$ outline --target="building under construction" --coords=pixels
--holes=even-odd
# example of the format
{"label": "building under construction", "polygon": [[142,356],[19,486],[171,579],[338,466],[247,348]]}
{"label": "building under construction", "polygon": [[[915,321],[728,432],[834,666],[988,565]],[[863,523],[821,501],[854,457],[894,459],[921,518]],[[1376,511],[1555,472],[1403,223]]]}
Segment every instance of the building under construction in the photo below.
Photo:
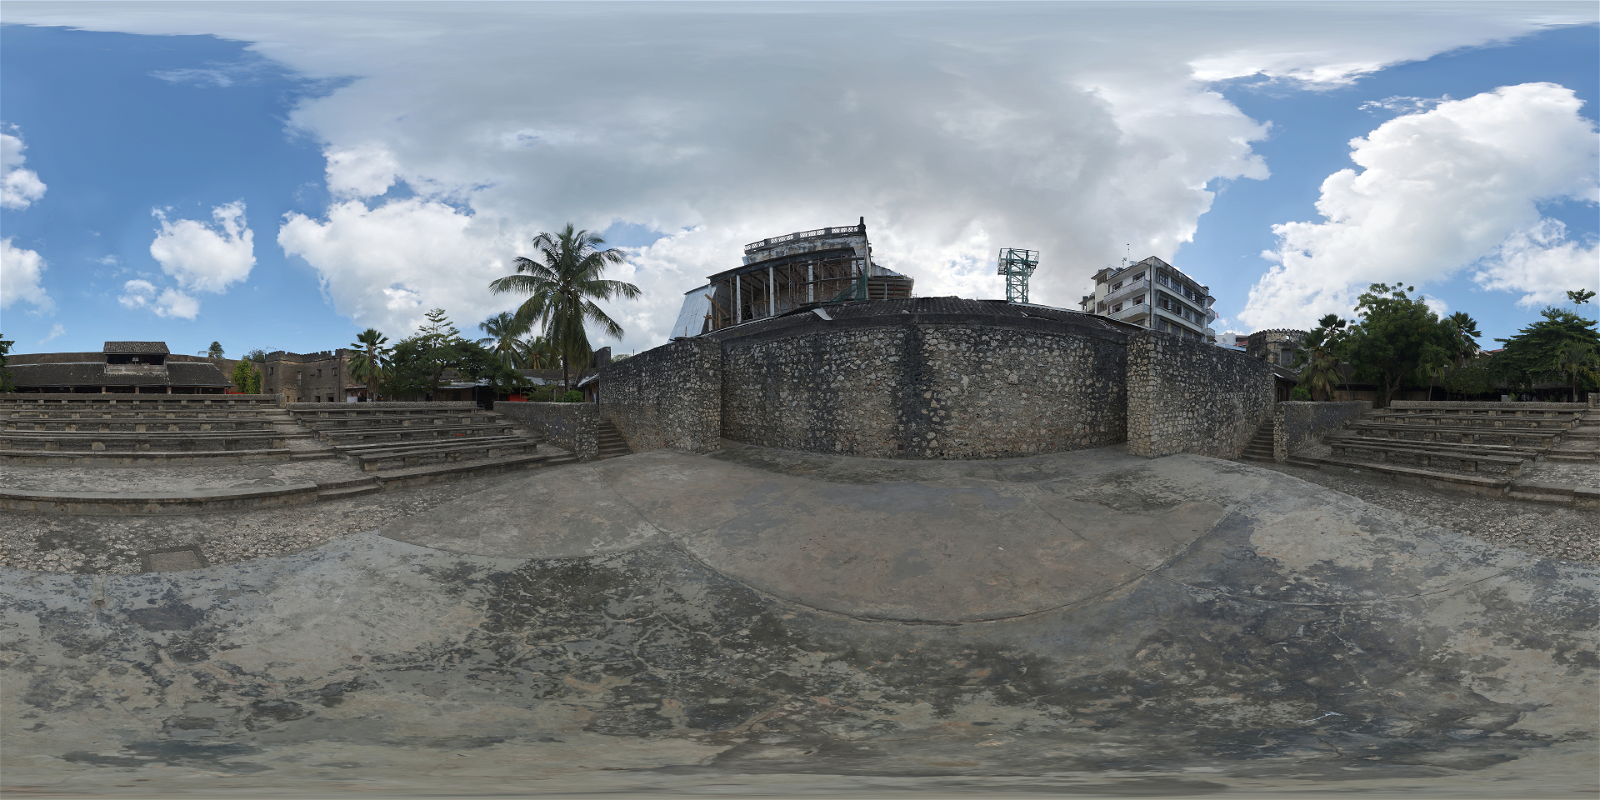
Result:
{"label": "building under construction", "polygon": [[708,277],[708,284],[688,292],[671,336],[690,337],[760,319],[774,317],[800,309],[856,301],[910,298],[914,279],[873,264],[864,217],[858,225],[809,230],[773,237],[745,245],[742,266]]}

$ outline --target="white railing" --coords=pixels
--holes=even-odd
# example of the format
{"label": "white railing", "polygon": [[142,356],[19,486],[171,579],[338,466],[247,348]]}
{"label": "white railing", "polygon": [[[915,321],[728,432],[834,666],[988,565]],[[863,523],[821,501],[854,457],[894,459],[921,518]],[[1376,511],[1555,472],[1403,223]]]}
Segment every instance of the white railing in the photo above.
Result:
{"label": "white railing", "polygon": [[1108,313],[1108,317],[1115,320],[1125,320],[1136,317],[1149,315],[1151,307],[1149,303],[1142,303],[1124,307],[1121,311]]}
{"label": "white railing", "polygon": [[1147,293],[1150,289],[1150,284],[1147,276],[1142,279],[1125,283],[1122,288],[1109,292],[1103,300],[1098,300],[1097,303],[1101,302],[1106,303],[1108,308],[1119,299],[1131,295],[1136,295],[1142,291]]}
{"label": "white railing", "polygon": [[839,226],[793,233],[782,236],[772,237],[756,242],[748,244],[743,248],[745,253],[786,242],[810,238],[856,234],[862,232],[862,226],[857,225],[853,226]]}

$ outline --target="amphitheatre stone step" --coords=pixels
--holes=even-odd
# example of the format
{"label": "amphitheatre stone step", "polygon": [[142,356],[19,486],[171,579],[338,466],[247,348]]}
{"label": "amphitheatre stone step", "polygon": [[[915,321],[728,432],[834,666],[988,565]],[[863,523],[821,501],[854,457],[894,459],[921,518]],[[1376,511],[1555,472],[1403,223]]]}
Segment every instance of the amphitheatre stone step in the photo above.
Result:
{"label": "amphitheatre stone step", "polygon": [[302,483],[279,486],[253,487],[221,489],[195,489],[183,492],[146,493],[19,490],[0,490],[0,509],[4,510],[96,515],[137,514],[142,515],[185,514],[202,512],[310,504],[317,501],[319,494],[317,484]]}
{"label": "amphitheatre stone step", "polygon": [[1363,415],[1360,420],[1367,422],[1380,422],[1421,426],[1439,426],[1443,425],[1480,428],[1484,427],[1495,428],[1509,427],[1543,429],[1547,428],[1564,429],[1572,427],[1581,422],[1578,417],[1570,415],[1547,417],[1541,416],[1491,415],[1454,415],[1389,413],[1384,410]]}
{"label": "amphitheatre stone step", "polygon": [[523,437],[495,437],[455,442],[433,443],[417,446],[364,449],[342,449],[344,453],[364,470],[369,472],[421,466],[428,464],[466,461],[534,454],[537,448],[536,441]]}
{"label": "amphitheatre stone step", "polygon": [[558,451],[548,454],[523,454],[475,459],[468,461],[426,463],[408,467],[392,467],[377,472],[375,476],[386,489],[406,487],[473,477],[478,477],[526,469],[553,467],[578,462],[576,457],[564,451]]}
{"label": "amphitheatre stone step", "polygon": [[263,418],[182,419],[139,417],[130,417],[121,419],[7,419],[2,427],[6,431],[39,432],[124,432],[128,433],[238,431],[275,431],[276,421]]}
{"label": "amphitheatre stone step", "polygon": [[1393,456],[1406,455],[1418,466],[1438,466],[1479,472],[1486,466],[1496,466],[1502,468],[1507,476],[1517,476],[1529,459],[1514,455],[1492,455],[1479,452],[1467,452],[1417,447],[1413,448],[1398,447],[1385,443],[1371,444],[1354,440],[1339,440],[1328,443],[1336,455],[1348,456],[1354,453],[1370,453],[1381,462],[1388,462]]}
{"label": "amphitheatre stone step", "polygon": [[34,466],[72,466],[117,465],[121,466],[144,465],[191,465],[213,463],[250,463],[296,459],[298,452],[285,448],[264,448],[249,450],[226,450],[178,452],[152,451],[145,452],[81,451],[0,450],[0,463]]}
{"label": "amphitheatre stone step", "polygon": [[158,452],[181,453],[204,451],[234,451],[283,448],[287,437],[276,432],[136,433],[61,432],[0,432],[0,451],[23,451]]}
{"label": "amphitheatre stone step", "polygon": [[518,427],[510,423],[493,423],[467,426],[459,425],[420,426],[373,429],[369,428],[327,431],[319,431],[320,439],[338,447],[342,447],[389,442],[442,440],[514,435]]}
{"label": "amphitheatre stone step", "polygon": [[1504,428],[1434,425],[1416,426],[1382,423],[1352,422],[1346,429],[1358,432],[1373,438],[1388,438],[1395,441],[1425,441],[1516,445],[1521,440],[1531,440],[1541,447],[1549,447],[1560,441],[1564,430],[1541,430],[1530,428]]}
{"label": "amphitheatre stone step", "polygon": [[502,421],[501,415],[487,412],[473,413],[455,413],[443,414],[435,412],[424,414],[390,414],[367,416],[345,416],[333,418],[315,418],[297,417],[296,422],[318,432],[348,429],[373,429],[397,427],[426,427],[432,425],[449,425],[478,424]]}
{"label": "amphitheatre stone step", "polygon": [[1389,463],[1373,463],[1338,457],[1323,457],[1316,460],[1318,466],[1348,469],[1354,472],[1368,472],[1381,474],[1401,482],[1422,484],[1434,488],[1459,491],[1463,490],[1494,496],[1504,495],[1511,483],[1511,477],[1451,473]]}

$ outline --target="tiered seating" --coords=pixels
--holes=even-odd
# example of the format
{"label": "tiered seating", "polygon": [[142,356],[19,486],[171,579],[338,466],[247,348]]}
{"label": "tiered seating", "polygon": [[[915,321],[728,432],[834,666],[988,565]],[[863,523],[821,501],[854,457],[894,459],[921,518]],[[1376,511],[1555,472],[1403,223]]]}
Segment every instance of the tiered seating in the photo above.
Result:
{"label": "tiered seating", "polygon": [[464,462],[491,461],[507,466],[536,463],[547,458],[537,452],[537,442],[496,413],[479,410],[469,404],[445,404],[416,405],[386,404],[348,404],[340,406],[297,404],[290,407],[295,419],[368,473]]}
{"label": "tiered seating", "polygon": [[1380,464],[1485,473],[1506,478],[1518,476],[1524,468],[1561,443],[1563,439],[1582,419],[1579,413],[1566,411],[1484,408],[1411,407],[1370,412],[1323,439],[1335,457],[1322,461],[1347,466],[1371,466]]}
{"label": "tiered seating", "polygon": [[213,395],[199,396],[147,395],[57,395],[41,397],[15,396],[0,401],[0,457],[19,463],[48,463],[61,464],[129,461],[187,463],[212,459],[243,460],[291,458],[288,440],[305,436],[291,428],[292,421],[270,400]]}

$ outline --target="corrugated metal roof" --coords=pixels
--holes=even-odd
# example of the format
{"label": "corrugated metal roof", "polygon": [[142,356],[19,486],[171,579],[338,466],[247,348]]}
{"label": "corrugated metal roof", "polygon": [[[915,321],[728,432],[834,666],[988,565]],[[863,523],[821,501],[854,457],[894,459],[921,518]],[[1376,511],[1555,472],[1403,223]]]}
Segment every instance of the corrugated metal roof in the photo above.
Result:
{"label": "corrugated metal roof", "polygon": [[103,347],[103,354],[170,354],[165,342],[112,341],[106,341]]}

